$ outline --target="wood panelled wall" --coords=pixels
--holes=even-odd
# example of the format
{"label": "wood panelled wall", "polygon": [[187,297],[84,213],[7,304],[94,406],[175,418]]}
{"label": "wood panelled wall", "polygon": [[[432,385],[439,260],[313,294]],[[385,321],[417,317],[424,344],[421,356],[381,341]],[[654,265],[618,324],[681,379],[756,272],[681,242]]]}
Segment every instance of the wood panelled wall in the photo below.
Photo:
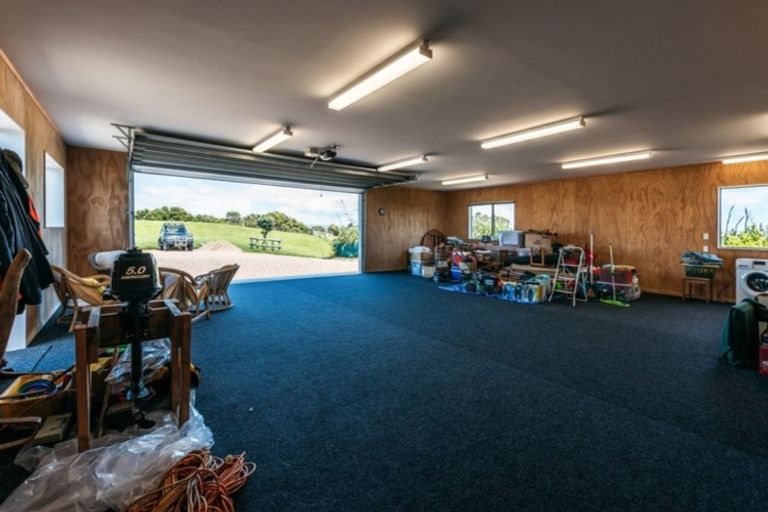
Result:
{"label": "wood panelled wall", "polygon": [[[63,166],[67,160],[67,148],[57,129],[30,91],[4,53],[0,50],[0,108],[18,124],[25,132],[25,175],[30,185],[29,191],[39,213],[44,219],[45,212],[44,196],[45,162],[44,156],[46,152]],[[56,310],[59,301],[51,287],[44,294],[44,299],[42,305],[27,308],[27,340],[30,341]],[[64,265],[66,260],[66,234],[63,228],[48,229],[43,228],[43,238],[50,253],[49,259],[53,264]],[[70,178],[65,167],[65,179]]]}
{"label": "wood panelled wall", "polygon": [[80,275],[91,275],[94,271],[86,259],[93,252],[127,248],[129,241],[128,213],[129,201],[128,183],[126,171],[127,153],[77,147],[70,147],[68,151],[67,168],[69,177],[67,184],[68,266],[70,270]]}
{"label": "wood panelled wall", "polygon": [[[679,263],[680,253],[687,249],[700,251],[705,244],[725,261],[725,268],[718,272],[715,285],[717,299],[727,301],[734,301],[735,259],[741,257],[768,258],[768,253],[717,249],[718,187],[768,183],[768,162],[724,166],[719,163],[685,166],[663,169],[453,192],[449,193],[447,221],[442,226],[447,233],[466,238],[468,226],[468,206],[473,203],[511,200],[516,203],[516,229],[551,229],[559,234],[558,241],[586,245],[590,231],[594,234],[599,262],[608,260],[608,243],[613,244],[616,262],[637,266],[643,290],[668,294],[680,294],[682,270]],[[703,233],[709,233],[710,241],[703,241]]]}
{"label": "wood panelled wall", "polygon": [[[399,270],[407,267],[407,248],[419,244],[424,233],[431,228],[437,228],[443,224],[447,211],[447,194],[441,191],[434,191],[402,187],[385,187],[367,192],[365,200],[365,272]],[[377,213],[381,207],[385,209],[384,216]]]}
{"label": "wood panelled wall", "polygon": [[[598,262],[608,262],[608,244],[613,244],[617,263],[636,265],[644,291],[680,295],[682,270],[678,260],[684,250],[702,250],[702,245],[709,245],[710,251],[725,259],[725,267],[719,271],[715,283],[715,298],[724,301],[735,301],[735,258],[768,258],[768,252],[717,249],[718,187],[768,183],[768,161],[725,166],[719,163],[693,165],[618,174],[448,192],[418,190],[405,187],[392,187],[369,192],[366,207],[366,271],[393,270],[406,268],[405,248],[416,244],[428,229],[437,228],[449,235],[467,238],[469,204],[513,200],[516,205],[516,229],[549,229],[558,233],[560,242],[586,245],[590,233],[594,233]],[[378,216],[377,211],[380,206],[387,208],[387,216]],[[709,233],[710,240],[703,241],[703,233]]]}
{"label": "wood panelled wall", "polygon": [[[767,258],[767,253],[717,249],[718,187],[768,183],[768,161],[727,166],[716,163],[517,185],[448,192],[401,187],[387,187],[367,192],[365,202],[365,272],[405,269],[407,265],[406,248],[418,244],[427,229],[435,228],[466,239],[469,204],[510,200],[516,202],[516,228],[521,229],[550,229],[559,233],[559,241],[586,244],[590,232],[594,233],[598,257],[606,262],[609,242],[614,245],[617,262],[636,265],[645,291],[679,295],[681,272],[679,257],[683,250],[700,250],[704,243],[725,260],[725,268],[718,273],[715,288],[717,299],[734,301],[735,259],[739,257]],[[82,275],[92,272],[86,257],[92,252],[126,247],[128,243],[128,185],[125,172],[126,153],[72,147],[68,152],[68,267]],[[706,231],[711,239],[706,242],[701,238]],[[385,208],[385,216],[378,215],[379,208]]]}

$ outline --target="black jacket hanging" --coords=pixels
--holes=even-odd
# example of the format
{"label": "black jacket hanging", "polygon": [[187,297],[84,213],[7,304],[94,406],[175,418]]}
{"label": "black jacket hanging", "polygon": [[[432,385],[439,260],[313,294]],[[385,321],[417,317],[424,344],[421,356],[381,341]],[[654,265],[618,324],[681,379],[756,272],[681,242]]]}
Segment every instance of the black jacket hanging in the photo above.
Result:
{"label": "black jacket hanging", "polygon": [[42,290],[53,284],[53,273],[46,257],[48,252],[40,235],[40,226],[34,206],[26,190],[21,173],[21,161],[17,154],[8,150],[3,150],[0,154],[0,277],[5,275],[15,254],[22,249],[26,249],[31,253],[32,258],[22,277],[18,312],[23,311],[25,304],[34,305],[42,301]]}

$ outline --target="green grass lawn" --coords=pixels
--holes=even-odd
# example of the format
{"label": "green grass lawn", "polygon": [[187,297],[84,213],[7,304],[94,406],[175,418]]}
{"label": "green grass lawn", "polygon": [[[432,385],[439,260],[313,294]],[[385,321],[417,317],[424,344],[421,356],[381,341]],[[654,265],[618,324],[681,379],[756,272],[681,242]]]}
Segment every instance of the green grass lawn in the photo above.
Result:
{"label": "green grass lawn", "polygon": [[[251,228],[234,225],[213,223],[185,222],[187,229],[193,234],[196,248],[213,241],[227,241],[247,252],[257,252],[274,253],[270,250],[266,251],[249,249],[249,237],[262,237],[261,231],[257,228]],[[321,258],[329,258],[333,256],[333,249],[329,242],[324,239],[312,235],[275,231],[271,231],[267,237],[282,240],[282,250],[273,252],[277,254]],[[144,249],[158,249],[157,241],[163,221],[137,220],[135,224],[135,236],[137,247]]]}

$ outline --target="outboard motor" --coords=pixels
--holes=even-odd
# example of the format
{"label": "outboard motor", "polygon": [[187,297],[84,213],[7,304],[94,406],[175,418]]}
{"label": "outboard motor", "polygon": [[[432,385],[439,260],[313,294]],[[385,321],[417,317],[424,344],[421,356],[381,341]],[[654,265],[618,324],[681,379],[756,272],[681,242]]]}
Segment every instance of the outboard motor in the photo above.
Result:
{"label": "outboard motor", "polygon": [[116,257],[111,272],[111,287],[104,295],[127,303],[127,309],[119,314],[125,340],[131,344],[131,385],[128,399],[134,401],[134,420],[140,428],[150,428],[154,423],[144,419],[144,414],[139,408],[139,400],[147,397],[148,393],[142,382],[143,366],[142,342],[149,334],[149,320],[150,312],[148,303],[159,294],[162,289],[159,270],[154,256],[134,247]]}

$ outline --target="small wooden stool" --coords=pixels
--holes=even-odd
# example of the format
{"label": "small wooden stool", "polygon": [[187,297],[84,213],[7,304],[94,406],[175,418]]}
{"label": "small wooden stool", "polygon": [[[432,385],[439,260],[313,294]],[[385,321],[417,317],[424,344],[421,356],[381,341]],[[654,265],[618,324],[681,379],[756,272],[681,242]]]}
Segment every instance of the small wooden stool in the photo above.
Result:
{"label": "small wooden stool", "polygon": [[713,295],[712,284],[713,278],[701,277],[683,277],[682,280],[683,286],[682,295],[682,299],[685,300],[688,298],[695,298],[693,295],[693,288],[696,286],[702,286],[705,292],[704,299],[707,304],[713,300]]}

